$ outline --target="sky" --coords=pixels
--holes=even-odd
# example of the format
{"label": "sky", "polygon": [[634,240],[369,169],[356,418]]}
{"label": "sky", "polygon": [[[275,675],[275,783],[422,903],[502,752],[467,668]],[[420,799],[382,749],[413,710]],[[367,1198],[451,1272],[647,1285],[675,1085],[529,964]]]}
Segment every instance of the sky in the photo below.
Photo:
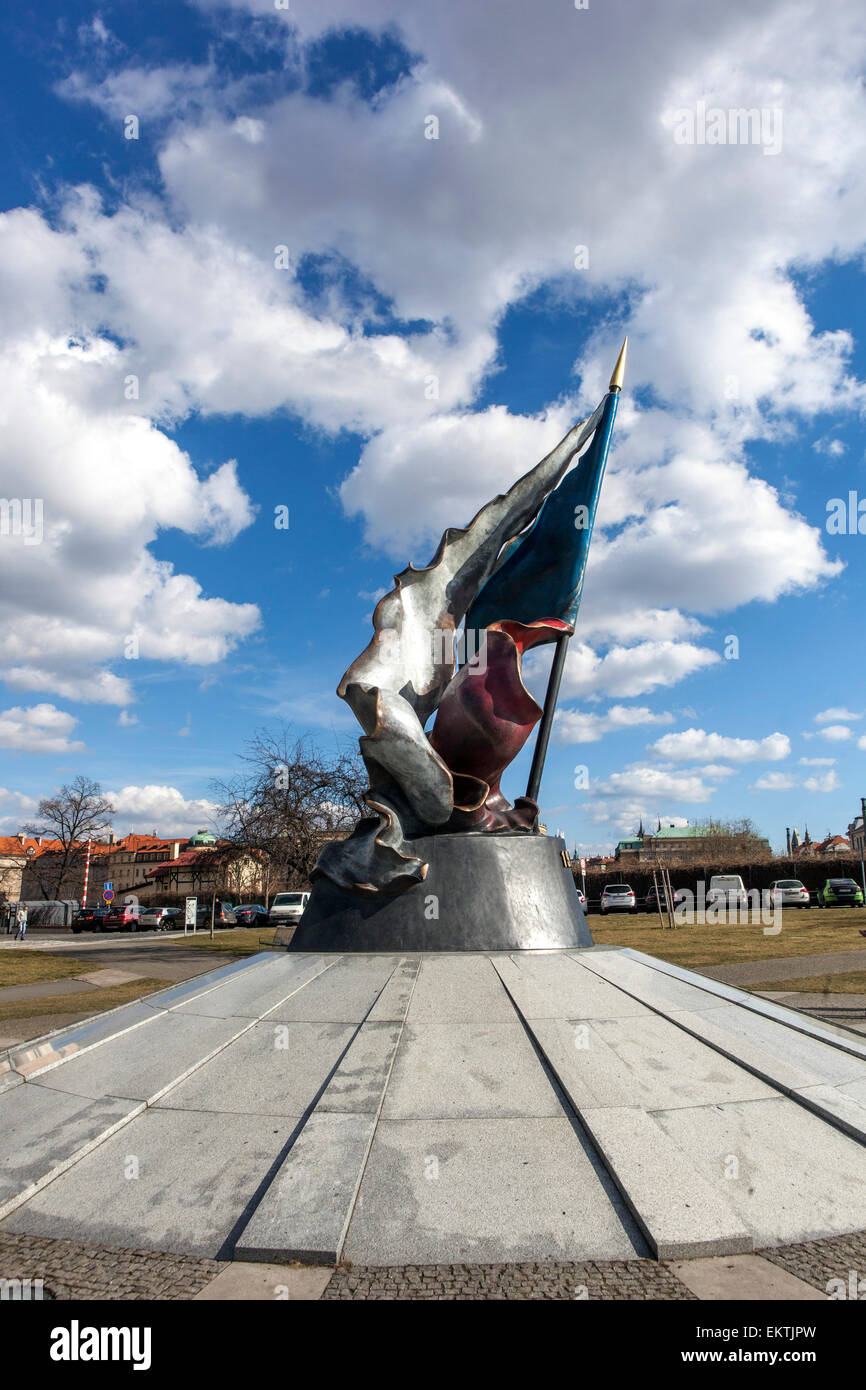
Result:
{"label": "sky", "polygon": [[[214,820],[214,780],[231,776],[246,738],[281,718],[327,751],[360,733],[334,687],[371,636],[370,612],[399,569],[428,562],[444,526],[461,524],[536,462],[602,397],[624,335],[630,336],[627,375],[541,797],[542,820],[589,854],[648,824],[748,817],[781,849],[787,826],[843,833],[866,792],[866,473],[865,460],[866,29],[859,4],[593,0],[583,9],[565,0],[261,0],[24,4],[0,20],[0,413],[4,509],[0,544],[0,832],[16,832],[43,797],[80,772],[97,779],[116,805],[115,830],[182,834]],[[530,748],[505,776],[506,793],[524,792]],[[548,654],[527,662],[527,684],[542,695]]]}

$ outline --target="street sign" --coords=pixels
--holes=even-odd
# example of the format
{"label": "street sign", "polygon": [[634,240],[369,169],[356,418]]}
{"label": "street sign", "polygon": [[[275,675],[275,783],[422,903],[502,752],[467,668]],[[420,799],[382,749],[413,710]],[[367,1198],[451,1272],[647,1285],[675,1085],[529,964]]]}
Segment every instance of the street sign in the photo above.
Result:
{"label": "street sign", "polygon": [[110,888],[106,888],[103,892],[103,898],[106,903],[109,904],[113,901],[114,897],[114,891]]}
{"label": "street sign", "polygon": [[104,890],[108,891],[109,890],[113,890],[113,881],[106,881],[103,886]]}
{"label": "street sign", "polygon": [[583,873],[586,868],[586,859],[582,856],[580,859],[580,868]]}
{"label": "street sign", "polygon": [[187,897],[185,901],[185,907],[184,930],[186,934],[188,926],[191,926],[195,932],[197,917],[197,897]]}

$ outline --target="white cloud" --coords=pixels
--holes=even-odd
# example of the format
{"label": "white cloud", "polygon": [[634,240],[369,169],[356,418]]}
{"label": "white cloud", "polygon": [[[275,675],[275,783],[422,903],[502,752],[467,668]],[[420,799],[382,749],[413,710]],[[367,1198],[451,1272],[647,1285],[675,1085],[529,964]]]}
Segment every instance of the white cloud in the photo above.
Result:
{"label": "white cloud", "polygon": [[203,798],[189,800],[177,789],[169,785],[150,784],[145,786],[128,785],[116,791],[107,791],[106,795],[116,809],[115,822],[116,833],[127,833],[128,828],[140,833],[150,833],[152,829],[166,836],[191,834],[196,828],[211,826],[217,810],[216,803]]}
{"label": "white cloud", "polygon": [[836,790],[842,785],[835,770],[829,770],[826,774],[805,779],[803,785],[808,791],[816,793],[828,793]]}
{"label": "white cloud", "polygon": [[857,747],[862,750],[866,750],[866,735],[859,737],[857,743]]}
{"label": "white cloud", "polygon": [[835,764],[836,759],[831,757],[824,758],[820,757],[815,758],[801,757],[799,760],[800,765],[811,766],[831,766]]}
{"label": "white cloud", "polygon": [[846,444],[841,440],[837,438],[833,439],[825,436],[815,441],[812,445],[814,452],[836,458],[843,456],[847,449]]}
{"label": "white cloud", "polygon": [[826,725],[819,731],[817,736],[831,742],[836,742],[847,741],[853,737],[852,729],[845,724]]}
{"label": "white cloud", "polygon": [[796,780],[789,775],[779,772],[772,772],[761,775],[748,790],[755,791],[788,791],[796,785]]}
{"label": "white cloud", "polygon": [[842,722],[855,722],[862,717],[862,713],[852,712],[846,708],[838,707],[833,707],[819,713],[815,717],[815,724],[838,724]]}
{"label": "white cloud", "polygon": [[720,661],[719,653],[687,642],[661,641],[645,641],[630,647],[614,646],[602,657],[587,643],[576,641],[570,644],[562,684],[562,698],[592,694],[634,697],[660,687],[673,685],[684,677]]}
{"label": "white cloud", "polygon": [[622,771],[611,774],[608,778],[592,785],[592,790],[595,796],[621,798],[641,798],[645,803],[666,800],[682,802],[706,802],[716,789],[704,779],[699,770],[683,770],[670,766],[632,764]]}
{"label": "white cloud", "polygon": [[[570,6],[504,6],[493,25],[470,5],[441,8],[402,0],[321,0],[272,23],[287,47],[334,24],[398,25],[418,60],[411,75],[372,104],[355,99],[348,85],[327,102],[293,90],[272,100],[208,62],[69,75],[66,96],[95,102],[115,120],[132,111],[153,121],[165,199],[134,194],[109,216],[90,192],[74,194],[54,228],[32,211],[3,219],[0,301],[9,347],[0,378],[10,397],[9,464],[46,497],[46,544],[3,555],[21,598],[1,616],[33,639],[2,659],[36,690],[77,682],[117,661],[125,612],[152,653],[170,660],[217,661],[256,627],[256,609],[203,596],[194,579],[156,565],[147,547],[165,526],[223,541],[251,522],[251,507],[230,460],[205,480],[158,427],[197,411],[262,415],[286,407],[317,428],[359,430],[368,440],[341,493],[346,511],[362,515],[369,540],[415,560],[445,524],[458,524],[533,462],[604,388],[620,332],[607,316],[581,354],[573,396],[525,418],[497,407],[471,412],[480,384],[496,364],[497,329],[506,310],[545,281],[566,301],[629,291],[631,348],[628,386],[648,388],[649,408],[624,399],[581,614],[594,645],[573,652],[567,693],[634,697],[718,661],[682,608],[706,615],[818,586],[840,571],[823,549],[823,537],[745,464],[750,440],[784,440],[818,412],[858,409],[865,395],[850,371],[851,335],[817,329],[788,270],[860,254],[866,202],[866,99],[860,78],[866,43],[854,0],[819,11],[781,3],[767,14],[740,0],[683,19],[681,0],[630,8],[627,45],[610,14],[591,24]],[[671,112],[701,99],[724,106],[784,107],[784,152],[772,159],[756,148],[683,147],[672,139]],[[373,295],[359,307],[335,285],[312,307],[294,273],[301,256],[324,251],[359,271],[403,320],[426,319],[430,331],[365,333]],[[131,412],[122,398],[128,374],[139,377],[142,399]],[[234,7],[275,19],[272,0],[238,0]],[[45,618],[58,591],[66,602],[56,630]],[[590,247],[589,269],[574,271],[574,243]],[[439,114],[440,140],[424,140],[425,117]],[[289,246],[290,269],[275,269],[274,247]]]}
{"label": "white cloud", "polygon": [[636,726],[670,724],[674,717],[668,712],[653,713],[648,707],[612,705],[604,715],[573,710],[562,709],[557,712],[554,727],[556,741],[563,744],[597,742],[607,733]]}
{"label": "white cloud", "polygon": [[116,723],[121,727],[131,727],[139,723],[138,717],[134,714],[130,714],[126,709],[122,709]]}
{"label": "white cloud", "polygon": [[736,763],[765,760],[778,761],[790,755],[790,741],[787,735],[776,732],[760,740],[735,738],[706,732],[702,729],[691,729],[665,735],[652,744],[650,750],[657,756],[679,762],[694,762],[706,758],[724,758]]}
{"label": "white cloud", "polygon": [[68,736],[78,722],[73,716],[49,703],[43,703],[26,708],[14,707],[0,713],[0,747],[34,753],[64,753],[82,749],[85,745],[79,741],[71,741]]}

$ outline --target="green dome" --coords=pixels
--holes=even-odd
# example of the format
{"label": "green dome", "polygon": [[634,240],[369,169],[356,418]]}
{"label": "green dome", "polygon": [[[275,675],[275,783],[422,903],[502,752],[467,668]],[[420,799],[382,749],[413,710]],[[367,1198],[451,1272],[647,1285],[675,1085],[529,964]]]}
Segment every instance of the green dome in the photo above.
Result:
{"label": "green dome", "polygon": [[216,839],[210,832],[203,828],[199,828],[190,838],[188,842],[189,846],[194,847],[198,847],[211,846],[216,844]]}

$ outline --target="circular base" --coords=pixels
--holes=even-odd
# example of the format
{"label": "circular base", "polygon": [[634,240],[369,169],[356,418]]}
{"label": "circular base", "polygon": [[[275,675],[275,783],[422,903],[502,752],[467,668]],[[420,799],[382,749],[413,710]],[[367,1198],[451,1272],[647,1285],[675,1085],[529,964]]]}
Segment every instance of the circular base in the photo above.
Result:
{"label": "circular base", "polygon": [[516,834],[490,835],[466,833],[421,837],[407,843],[407,849],[430,865],[425,881],[399,896],[366,896],[345,891],[324,877],[316,879],[307,907],[288,948],[295,951],[465,951],[536,950],[593,946],[571,871],[564,859],[565,844],[561,838]]}

